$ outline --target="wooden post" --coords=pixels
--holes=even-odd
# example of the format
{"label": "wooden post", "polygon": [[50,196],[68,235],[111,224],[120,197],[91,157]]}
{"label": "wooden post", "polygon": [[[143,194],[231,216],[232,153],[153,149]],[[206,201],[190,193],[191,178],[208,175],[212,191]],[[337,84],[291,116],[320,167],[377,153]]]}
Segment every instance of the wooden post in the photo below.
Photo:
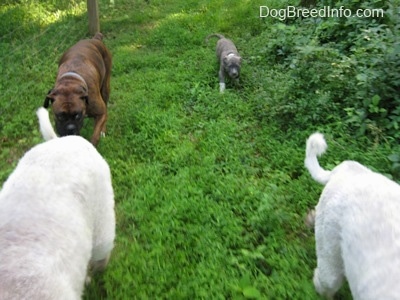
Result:
{"label": "wooden post", "polygon": [[99,12],[98,9],[98,0],[87,0],[88,21],[89,23],[89,33],[92,35],[97,34],[95,33],[100,32]]}

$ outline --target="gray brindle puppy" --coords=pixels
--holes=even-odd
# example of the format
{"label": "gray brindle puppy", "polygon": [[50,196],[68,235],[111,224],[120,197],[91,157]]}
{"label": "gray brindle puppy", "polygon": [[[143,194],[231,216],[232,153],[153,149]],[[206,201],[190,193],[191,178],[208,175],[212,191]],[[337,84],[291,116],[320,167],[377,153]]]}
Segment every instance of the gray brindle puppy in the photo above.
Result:
{"label": "gray brindle puppy", "polygon": [[207,35],[206,42],[208,42],[209,38],[214,37],[220,38],[217,43],[216,52],[217,58],[220,62],[219,77],[220,92],[223,93],[225,89],[225,72],[232,79],[234,80],[236,84],[238,83],[240,74],[241,62],[241,58],[234,43],[229,39],[220,34],[215,33],[208,36]]}

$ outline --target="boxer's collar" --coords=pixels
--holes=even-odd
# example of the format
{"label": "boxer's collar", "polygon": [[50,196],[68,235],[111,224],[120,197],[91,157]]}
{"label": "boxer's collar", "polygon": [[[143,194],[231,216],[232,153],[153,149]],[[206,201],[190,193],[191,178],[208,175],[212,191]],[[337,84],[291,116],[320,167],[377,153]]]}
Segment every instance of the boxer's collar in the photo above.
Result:
{"label": "boxer's collar", "polygon": [[86,82],[82,76],[75,72],[67,72],[63,74],[58,78],[59,80],[65,77],[72,77],[77,79],[83,82],[84,86],[87,92],[88,88],[87,84]]}

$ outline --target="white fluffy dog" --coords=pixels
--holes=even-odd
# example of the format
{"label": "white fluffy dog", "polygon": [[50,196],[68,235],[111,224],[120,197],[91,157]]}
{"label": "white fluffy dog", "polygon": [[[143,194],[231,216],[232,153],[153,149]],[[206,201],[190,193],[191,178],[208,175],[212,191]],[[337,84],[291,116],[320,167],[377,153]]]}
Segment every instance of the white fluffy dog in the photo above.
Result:
{"label": "white fluffy dog", "polygon": [[5,183],[0,193],[0,300],[17,299],[41,300],[52,299],[81,299],[88,269],[101,269],[106,266],[114,243],[115,230],[114,198],[109,167],[94,147],[82,137],[72,136],[57,138],[51,125],[47,110],[41,108],[37,112],[43,137],[51,140],[36,146],[25,154]]}
{"label": "white fluffy dog", "polygon": [[305,165],[315,180],[326,185],[323,191],[316,209],[315,220],[315,230],[317,261],[317,267],[314,272],[314,284],[318,293],[331,299],[341,286],[344,278],[347,278],[353,298],[362,300],[391,299],[400,299],[400,186],[382,175],[374,172],[355,161],[344,161],[331,171],[327,171],[321,168],[316,157],[326,152],[327,145],[322,134],[314,133],[307,141]]}

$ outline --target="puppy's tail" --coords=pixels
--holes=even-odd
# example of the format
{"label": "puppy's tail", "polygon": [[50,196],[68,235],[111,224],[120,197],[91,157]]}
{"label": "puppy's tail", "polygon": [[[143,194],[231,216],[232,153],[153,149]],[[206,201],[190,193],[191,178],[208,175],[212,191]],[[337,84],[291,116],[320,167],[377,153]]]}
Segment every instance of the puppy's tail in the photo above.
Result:
{"label": "puppy's tail", "polygon": [[97,32],[93,37],[93,39],[97,39],[101,41],[102,41],[103,37],[103,34],[99,32]]}
{"label": "puppy's tail", "polygon": [[305,165],[308,170],[313,178],[315,180],[320,183],[324,185],[329,181],[331,175],[331,171],[324,170],[319,164],[317,157],[326,152],[327,146],[326,142],[322,133],[314,133],[307,139],[306,148],[306,152]]}
{"label": "puppy's tail", "polygon": [[48,110],[43,107],[40,107],[37,111],[36,113],[38,117],[39,121],[40,130],[43,137],[45,141],[51,140],[52,139],[57,138],[57,136],[51,124],[49,116]]}
{"label": "puppy's tail", "polygon": [[208,44],[209,39],[212,37],[217,37],[219,39],[226,38],[222,35],[217,33],[213,33],[213,34],[208,35],[205,40],[206,44]]}

